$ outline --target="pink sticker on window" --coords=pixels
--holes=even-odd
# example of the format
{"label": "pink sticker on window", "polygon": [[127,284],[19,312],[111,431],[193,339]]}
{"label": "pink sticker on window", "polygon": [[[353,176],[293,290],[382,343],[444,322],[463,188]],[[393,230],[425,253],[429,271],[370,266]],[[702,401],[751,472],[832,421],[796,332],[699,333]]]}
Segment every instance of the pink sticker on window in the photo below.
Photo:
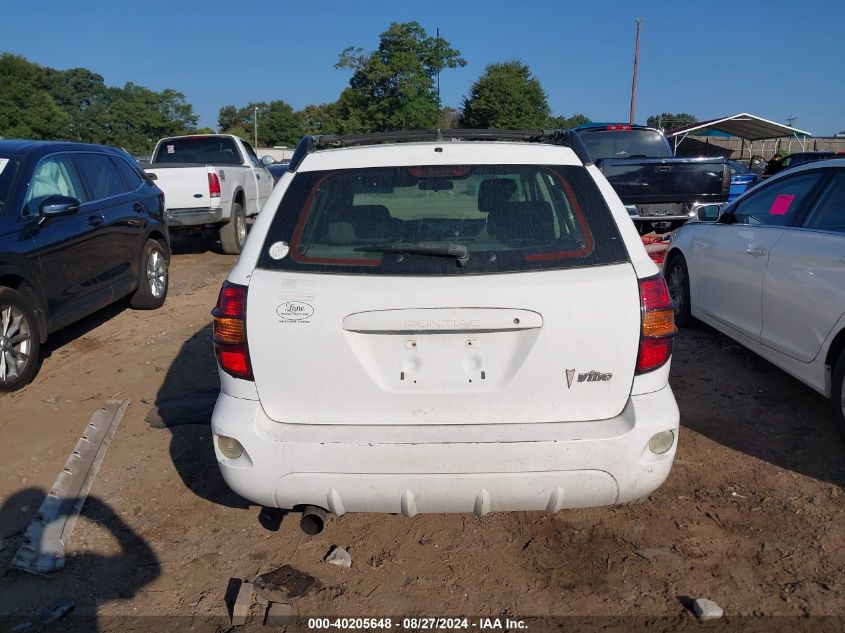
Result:
{"label": "pink sticker on window", "polygon": [[795,194],[781,194],[776,197],[769,211],[769,214],[774,215],[786,215],[792,202],[795,198]]}

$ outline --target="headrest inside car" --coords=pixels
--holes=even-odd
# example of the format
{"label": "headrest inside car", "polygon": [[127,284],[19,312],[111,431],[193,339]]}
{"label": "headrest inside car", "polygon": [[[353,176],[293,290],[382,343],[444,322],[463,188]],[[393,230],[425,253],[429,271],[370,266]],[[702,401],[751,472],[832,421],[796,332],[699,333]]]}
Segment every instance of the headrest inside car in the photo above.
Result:
{"label": "headrest inside car", "polygon": [[505,244],[522,247],[528,247],[549,244],[555,240],[553,212],[550,203],[543,201],[537,202],[511,202],[495,208],[489,212],[487,223],[488,233],[495,239]]}
{"label": "headrest inside car", "polygon": [[478,195],[478,210],[484,213],[488,213],[494,208],[502,205],[510,200],[516,191],[516,183],[513,179],[497,178],[490,178],[481,182]]}

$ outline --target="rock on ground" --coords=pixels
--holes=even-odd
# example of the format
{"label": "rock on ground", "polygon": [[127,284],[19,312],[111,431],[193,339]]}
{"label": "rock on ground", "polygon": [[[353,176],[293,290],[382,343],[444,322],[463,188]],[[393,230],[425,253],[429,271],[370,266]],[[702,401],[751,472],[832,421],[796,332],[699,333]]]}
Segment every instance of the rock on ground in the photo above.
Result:
{"label": "rock on ground", "polygon": [[711,600],[704,598],[698,598],[693,601],[692,608],[694,613],[700,620],[704,621],[721,618],[724,614],[723,610],[718,604]]}

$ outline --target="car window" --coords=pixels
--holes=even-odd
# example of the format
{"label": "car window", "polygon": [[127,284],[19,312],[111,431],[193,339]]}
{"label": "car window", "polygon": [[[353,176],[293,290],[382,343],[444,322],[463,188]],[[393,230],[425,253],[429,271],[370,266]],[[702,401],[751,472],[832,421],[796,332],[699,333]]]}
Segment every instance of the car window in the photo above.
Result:
{"label": "car window", "polygon": [[122,194],[127,192],[116,168],[107,155],[86,152],[73,154],[73,159],[84,181],[93,200],[99,200]]}
{"label": "car window", "polygon": [[806,228],[845,233],[845,171],[840,170],[819,197],[804,224]]}
{"label": "car window", "polygon": [[0,213],[2,213],[5,206],[12,195],[14,189],[13,185],[19,164],[19,162],[16,158],[0,156]]}
{"label": "car window", "polygon": [[796,215],[803,201],[813,188],[825,174],[821,171],[814,171],[779,180],[749,196],[738,203],[733,215],[735,222],[741,224],[781,226],[787,226]]}
{"label": "car window", "polygon": [[602,130],[598,131],[588,130],[583,133],[581,137],[591,157],[595,159],[642,157],[640,158],[663,157],[671,156],[670,151],[661,133],[653,130]]}
{"label": "car window", "polygon": [[128,161],[120,157],[112,156],[111,159],[118,170],[125,186],[128,191],[135,191],[141,186],[144,180],[138,172],[130,165]]}
{"label": "car window", "polygon": [[752,173],[746,166],[742,164],[735,161],[729,161],[730,170],[732,175],[741,174],[747,174]]}
{"label": "car window", "polygon": [[56,195],[67,196],[81,201],[85,200],[81,184],[74,168],[67,155],[59,154],[43,158],[38,164],[33,172],[26,197],[23,212],[24,216],[38,213],[38,206],[47,196]]}
{"label": "car window", "polygon": [[211,136],[191,136],[166,139],[161,141],[152,162],[154,164],[183,163],[225,165],[241,165],[242,161],[240,153],[233,139],[229,137]]}
{"label": "car window", "polygon": [[263,167],[262,163],[261,163],[251,145],[245,141],[242,142],[247,152],[250,161],[254,167]]}
{"label": "car window", "polygon": [[[411,275],[466,274],[566,268],[628,261],[628,257],[611,214],[594,181],[583,167],[528,165],[441,165],[433,166],[387,167],[297,173],[274,218],[259,265],[266,268],[338,273]],[[408,247],[436,248],[445,245],[465,247],[470,257],[465,266],[457,267],[454,258],[407,252]],[[277,242],[289,243],[289,256],[274,259],[269,253]]]}

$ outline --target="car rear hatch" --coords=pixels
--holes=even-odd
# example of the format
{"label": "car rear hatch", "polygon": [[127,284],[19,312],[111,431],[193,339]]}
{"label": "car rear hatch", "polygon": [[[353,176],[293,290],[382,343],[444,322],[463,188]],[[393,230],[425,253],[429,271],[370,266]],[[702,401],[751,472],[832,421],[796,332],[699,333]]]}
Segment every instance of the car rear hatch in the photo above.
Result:
{"label": "car rear hatch", "polygon": [[260,400],[269,418],[286,423],[407,425],[541,422],[604,419],[620,414],[628,399],[634,375],[641,325],[638,281],[610,212],[584,167],[484,165],[476,166],[356,169],[298,173],[274,219],[248,287],[246,328],[251,364]]}

